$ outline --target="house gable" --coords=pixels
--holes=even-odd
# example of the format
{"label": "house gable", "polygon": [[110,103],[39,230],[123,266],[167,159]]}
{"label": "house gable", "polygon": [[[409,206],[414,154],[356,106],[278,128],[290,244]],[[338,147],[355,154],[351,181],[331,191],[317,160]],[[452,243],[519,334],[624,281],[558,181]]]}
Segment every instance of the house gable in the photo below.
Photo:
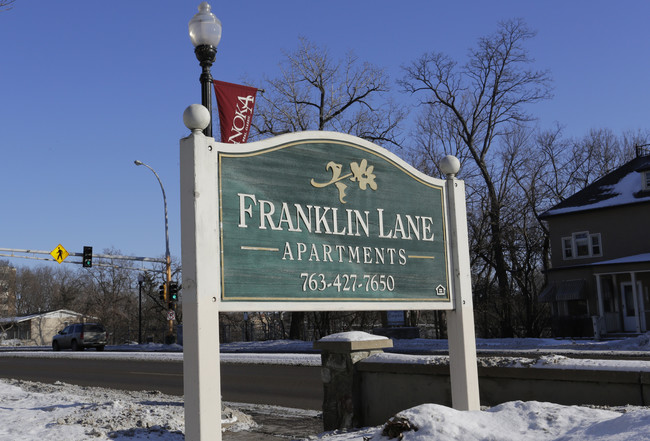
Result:
{"label": "house gable", "polygon": [[650,156],[650,155],[635,158],[622,166],[601,178],[548,210],[541,215],[541,219],[547,219],[553,216],[599,209],[603,209],[630,204],[650,202]]}

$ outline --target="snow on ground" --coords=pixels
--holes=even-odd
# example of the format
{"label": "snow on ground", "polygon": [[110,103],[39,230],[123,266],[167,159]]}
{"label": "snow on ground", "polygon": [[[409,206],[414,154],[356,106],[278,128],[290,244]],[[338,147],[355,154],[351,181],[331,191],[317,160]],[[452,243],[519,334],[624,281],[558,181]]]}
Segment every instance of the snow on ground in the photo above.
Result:
{"label": "snow on ground", "polygon": [[[551,351],[555,353],[560,353],[576,351],[581,352],[597,351],[620,352],[650,352],[650,332],[636,337],[632,337],[597,341],[592,339],[550,338],[532,338],[476,339],[477,350],[483,353],[503,351],[527,351],[536,352]],[[234,342],[221,345],[221,352],[226,353],[251,352],[262,353],[314,352],[312,342],[284,340],[277,340],[268,342]],[[418,338],[416,339],[394,340],[394,348],[386,352],[442,352],[448,350],[447,339],[428,339]]]}
{"label": "snow on ground", "polygon": [[[0,380],[0,441],[35,440],[61,440],[70,441],[94,439],[99,440],[184,440],[184,410],[182,397],[166,395],[156,391],[145,391],[131,392],[58,383],[52,385],[16,380]],[[223,425],[231,431],[243,431],[255,426],[255,422],[238,410],[227,407],[223,413]]]}
{"label": "snow on ground", "polygon": [[[0,380],[0,441],[59,440],[184,440],[183,397],[168,396],[156,391],[132,392],[58,384],[50,385],[12,380]],[[401,437],[405,441],[444,440],[590,441],[650,440],[650,408],[629,406],[620,408],[565,406],[550,403],[514,401],[479,411],[460,411],[434,404],[426,404],[403,411],[385,425],[356,431],[315,434],[307,439],[330,441],[382,441]],[[647,353],[650,349],[650,333],[633,338],[598,342],[587,340],[523,339],[477,340],[477,347],[482,351],[522,350],[525,356],[488,358],[484,363],[508,363],[517,365],[567,369],[576,366],[603,369],[636,369],[650,371],[650,362],[572,359],[564,356],[573,352],[603,351],[617,353]],[[310,342],[275,342],[234,343],[221,346],[223,362],[278,363],[318,365],[321,357],[312,350]],[[56,357],[153,358],[182,362],[181,347],[163,347],[155,345],[129,345],[113,348],[123,352],[40,352],[39,356]],[[251,405],[239,412],[234,405],[223,416],[224,425],[235,431],[252,431],[257,425],[246,413],[252,409]],[[422,352],[446,350],[446,340],[395,340],[395,349],[404,352]],[[431,355],[384,354],[377,357],[388,357],[393,361],[432,363],[445,363],[446,357]],[[27,356],[15,351],[1,351],[0,357]],[[251,354],[256,350],[265,353]]]}
{"label": "snow on ground", "polygon": [[[131,392],[76,386],[60,383],[51,385],[13,380],[0,380],[0,441],[61,440],[71,441],[100,440],[144,440],[177,441],[184,440],[183,397],[168,396],[155,391]],[[582,441],[600,440],[615,441],[650,439],[650,409],[639,407],[608,409],[558,405],[550,403],[514,401],[480,411],[458,411],[441,405],[427,404],[403,411],[386,425],[347,432],[332,432],[317,434],[303,439],[333,441],[385,441],[398,438],[401,433],[404,441],[446,441],[459,440],[540,441],[549,440]],[[237,409],[225,414],[224,424],[231,430],[242,432],[255,427],[256,423]],[[283,407],[282,412],[292,411]]]}
{"label": "snow on ground", "polygon": [[440,405],[426,404],[401,412],[384,426],[350,433],[334,434],[324,434],[317,438],[329,441],[384,441],[390,439],[402,439],[406,441],[450,441],[454,440],[471,441],[542,441],[551,440],[574,441],[637,441],[650,439],[650,409],[629,407],[617,411],[575,406],[563,406],[550,403],[514,401],[502,404],[486,410],[476,411],[459,411]]}
{"label": "snow on ground", "polygon": [[141,392],[137,393],[66,385],[61,383],[50,385],[12,380],[1,380],[0,385],[0,395],[2,399],[0,403],[0,440],[7,441],[26,440],[67,440],[72,441],[94,439],[100,440],[115,439],[147,440],[151,439],[172,440],[183,440],[183,404],[179,397],[169,397],[156,392]]}

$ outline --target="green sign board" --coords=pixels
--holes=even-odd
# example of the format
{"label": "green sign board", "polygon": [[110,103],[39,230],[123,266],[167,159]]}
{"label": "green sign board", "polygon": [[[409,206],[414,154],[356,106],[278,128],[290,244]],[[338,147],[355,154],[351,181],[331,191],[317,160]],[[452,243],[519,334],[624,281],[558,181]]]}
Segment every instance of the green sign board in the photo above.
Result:
{"label": "green sign board", "polygon": [[350,301],[449,302],[448,256],[444,207],[444,182],[425,177],[382,148],[340,140],[303,139],[254,151],[218,152],[218,169],[221,265],[221,298],[222,302],[239,301]]}

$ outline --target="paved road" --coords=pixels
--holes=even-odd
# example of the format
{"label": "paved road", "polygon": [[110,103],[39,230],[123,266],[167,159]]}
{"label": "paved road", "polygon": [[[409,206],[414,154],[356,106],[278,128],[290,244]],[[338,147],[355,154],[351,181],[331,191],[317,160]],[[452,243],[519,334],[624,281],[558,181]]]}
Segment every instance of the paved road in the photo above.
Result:
{"label": "paved road", "polygon": [[[158,390],[164,393],[175,395],[183,395],[183,367],[181,362],[173,361],[152,361],[118,360],[30,358],[19,358],[1,357],[0,362],[0,377],[52,383],[59,381],[86,386],[94,386],[128,390]],[[320,367],[312,366],[294,366],[222,363],[221,370],[222,398],[226,401],[259,404],[268,404],[295,408],[320,410],[322,406],[323,388],[320,377]]]}

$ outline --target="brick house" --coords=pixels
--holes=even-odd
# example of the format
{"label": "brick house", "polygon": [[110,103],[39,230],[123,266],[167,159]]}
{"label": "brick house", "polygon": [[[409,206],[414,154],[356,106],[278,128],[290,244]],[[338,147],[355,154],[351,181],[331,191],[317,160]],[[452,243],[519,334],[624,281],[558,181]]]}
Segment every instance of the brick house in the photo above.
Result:
{"label": "brick house", "polygon": [[542,214],[549,227],[551,246],[551,269],[547,272],[548,282],[539,297],[540,301],[551,303],[554,334],[560,336],[597,336],[615,333],[646,333],[650,325],[650,211],[650,152],[637,148],[637,157]]}

